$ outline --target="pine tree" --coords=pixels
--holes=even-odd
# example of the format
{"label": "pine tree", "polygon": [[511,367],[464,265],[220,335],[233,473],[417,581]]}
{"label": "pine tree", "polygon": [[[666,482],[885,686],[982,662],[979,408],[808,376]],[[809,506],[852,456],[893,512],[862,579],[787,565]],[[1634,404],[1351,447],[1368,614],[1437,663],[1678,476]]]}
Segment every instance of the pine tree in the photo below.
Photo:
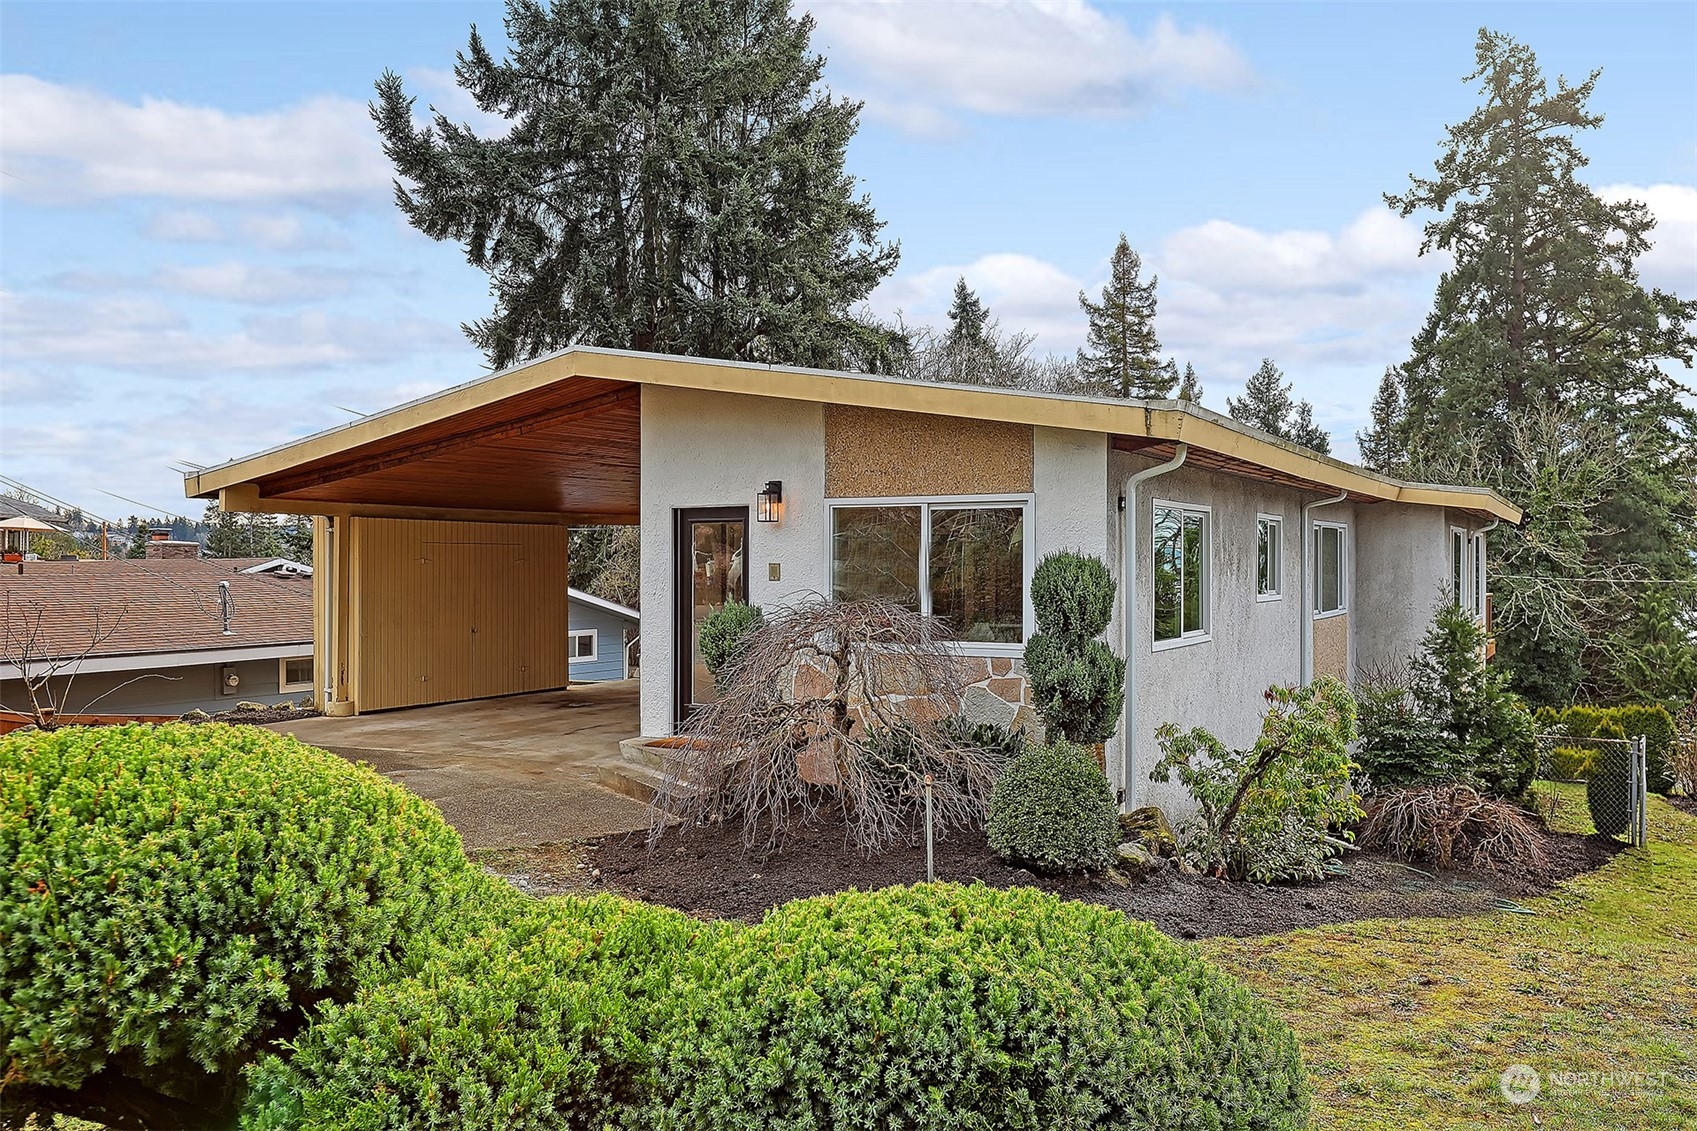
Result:
{"label": "pine tree", "polygon": [[281,556],[282,545],[275,519],[269,514],[229,512],[221,510],[215,502],[207,504],[206,521],[210,528],[205,547],[206,556],[214,558],[268,558]]}
{"label": "pine tree", "polygon": [[[1483,28],[1476,43],[1476,67],[1466,80],[1479,85],[1480,107],[1446,132],[1433,178],[1412,177],[1409,191],[1385,199],[1402,216],[1429,209],[1422,252],[1446,252],[1452,259],[1401,372],[1402,416],[1394,457],[1414,470],[1476,463],[1482,483],[1530,485],[1545,513],[1567,516],[1558,531],[1533,521],[1541,536],[1505,528],[1494,536],[1492,566],[1514,560],[1513,573],[1495,571],[1500,646],[1521,691],[1549,698],[1572,695],[1579,679],[1593,695],[1615,694],[1612,656],[1647,632],[1634,576],[1668,580],[1689,604],[1697,594],[1696,415],[1670,361],[1689,367],[1697,350],[1697,303],[1639,284],[1635,260],[1648,249],[1655,220],[1641,201],[1604,202],[1579,176],[1587,163],[1574,138],[1603,122],[1587,108],[1600,72],[1575,85],[1559,77],[1552,93],[1530,47]],[[1598,492],[1532,474],[1537,466],[1513,439],[1544,416],[1603,434],[1591,451],[1610,461],[1625,453],[1625,467]],[[1566,530],[1583,530],[1581,559],[1564,539],[1558,555],[1547,543]]]}
{"label": "pine tree", "polygon": [[1288,438],[1297,443],[1323,455],[1331,453],[1329,434],[1315,423],[1313,405],[1305,399],[1298,403],[1292,420],[1289,425]]}
{"label": "pine tree", "polygon": [[948,316],[949,327],[943,339],[944,367],[943,380],[975,384],[994,383],[995,360],[991,337],[993,326],[988,310],[962,277],[957,282]]}
{"label": "pine tree", "polygon": [[1171,395],[1178,376],[1169,364],[1163,364],[1154,325],[1158,279],[1152,275],[1146,284],[1141,279],[1141,260],[1122,233],[1112,256],[1110,278],[1101,293],[1101,301],[1093,304],[1082,291],[1078,300],[1088,319],[1087,348],[1078,351],[1077,361],[1081,377],[1089,389],[1096,394],[1132,398],[1165,398]]}
{"label": "pine tree", "polygon": [[1288,439],[1324,454],[1330,451],[1329,435],[1314,422],[1312,405],[1307,401],[1296,402],[1292,395],[1292,384],[1283,380],[1283,374],[1270,358],[1264,358],[1256,371],[1248,380],[1243,398],[1227,398],[1227,409],[1230,416],[1277,437]]}
{"label": "pine tree", "polygon": [[1187,363],[1177,391],[1177,398],[1188,403],[1200,405],[1204,394],[1203,386],[1191,363]]}
{"label": "pine tree", "polygon": [[1362,464],[1371,470],[1390,473],[1399,466],[1402,443],[1403,417],[1400,375],[1395,367],[1388,366],[1382,377],[1370,409],[1370,423],[1366,430],[1357,432],[1357,440]]}
{"label": "pine tree", "polygon": [[885,330],[855,317],[853,310],[897,264],[899,247],[878,241],[882,225],[844,166],[846,148],[857,128],[860,103],[834,97],[821,83],[823,59],[809,49],[814,19],[791,14],[788,0],[682,4],[651,0],[507,0],[505,27],[510,46],[504,59],[493,58],[475,26],[455,69],[456,80],[486,112],[502,114],[511,126],[502,136],[483,136],[437,112],[429,126],[414,128],[414,101],[394,71],[381,76],[371,113],[396,172],[396,201],[413,226],[434,239],[461,242],[469,263],[489,273],[495,310],[464,329],[496,369],[577,343],[700,356],[825,366],[887,367],[895,344]]}
{"label": "pine tree", "polygon": [[1264,358],[1255,373],[1248,379],[1243,398],[1227,397],[1227,410],[1231,417],[1277,436],[1284,436],[1286,423],[1295,407],[1291,396],[1292,384],[1282,381],[1283,375],[1270,358]]}

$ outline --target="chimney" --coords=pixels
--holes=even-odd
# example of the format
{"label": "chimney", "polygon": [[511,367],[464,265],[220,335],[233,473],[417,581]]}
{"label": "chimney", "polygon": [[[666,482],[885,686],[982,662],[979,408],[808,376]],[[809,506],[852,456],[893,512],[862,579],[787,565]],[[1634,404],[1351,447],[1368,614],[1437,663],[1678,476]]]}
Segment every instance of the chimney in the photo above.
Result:
{"label": "chimney", "polygon": [[201,544],[197,541],[178,541],[167,538],[151,537],[146,546],[146,558],[151,560],[156,559],[198,559],[201,555]]}
{"label": "chimney", "polygon": [[170,527],[151,527],[149,530],[149,541],[158,542],[170,541],[172,531]]}

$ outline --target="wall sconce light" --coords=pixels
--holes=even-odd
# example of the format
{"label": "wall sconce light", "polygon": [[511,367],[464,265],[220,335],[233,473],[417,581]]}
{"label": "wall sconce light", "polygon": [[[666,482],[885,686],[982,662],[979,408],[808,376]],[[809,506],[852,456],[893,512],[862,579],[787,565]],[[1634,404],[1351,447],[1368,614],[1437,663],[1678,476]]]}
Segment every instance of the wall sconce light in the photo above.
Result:
{"label": "wall sconce light", "polygon": [[782,507],[782,481],[774,480],[767,482],[758,494],[757,520],[762,523],[775,523],[779,521]]}

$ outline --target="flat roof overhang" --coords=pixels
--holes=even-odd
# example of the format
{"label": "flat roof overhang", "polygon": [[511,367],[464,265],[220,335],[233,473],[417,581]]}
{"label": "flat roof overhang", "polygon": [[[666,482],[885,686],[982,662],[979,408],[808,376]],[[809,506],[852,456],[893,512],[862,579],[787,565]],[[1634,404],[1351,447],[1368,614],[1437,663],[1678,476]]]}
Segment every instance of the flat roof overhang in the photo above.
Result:
{"label": "flat roof overhang", "polygon": [[1405,482],[1326,457],[1186,402],[1099,399],[925,382],[847,373],[581,347],[574,347],[254,455],[185,475],[185,493],[192,498],[216,498],[229,510],[591,524],[636,522],[640,503],[640,386],[650,385],[849,405],[1103,433],[1116,447],[1160,458],[1187,444],[1190,464],[1324,494],[1346,493],[1356,501],[1440,506],[1519,523],[1522,510],[1488,489]]}

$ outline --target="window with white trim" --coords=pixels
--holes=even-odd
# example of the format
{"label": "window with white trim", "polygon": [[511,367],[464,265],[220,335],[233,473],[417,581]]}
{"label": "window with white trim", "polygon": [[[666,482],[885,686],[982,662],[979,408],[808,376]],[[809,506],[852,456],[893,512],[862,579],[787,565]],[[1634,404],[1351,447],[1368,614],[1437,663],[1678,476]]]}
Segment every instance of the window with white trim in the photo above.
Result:
{"label": "window with white trim", "polygon": [[1451,583],[1450,594],[1452,603],[1459,607],[1466,607],[1465,580],[1467,576],[1466,565],[1466,533],[1461,527],[1450,527],[1450,563]]}
{"label": "window with white trim", "polygon": [[592,662],[598,660],[598,630],[586,629],[584,630],[572,630],[569,634],[569,661],[574,663],[581,662]]}
{"label": "window with white trim", "polygon": [[981,645],[1019,645],[1025,640],[1026,530],[1028,501],[878,500],[831,506],[830,571],[833,598],[840,601],[883,597],[946,622],[958,641]]}
{"label": "window with white trim", "polygon": [[1282,594],[1282,520],[1280,516],[1261,514],[1257,520],[1257,596],[1259,600],[1278,600]]}
{"label": "window with white trim", "polygon": [[314,689],[314,675],[313,656],[282,658],[279,662],[279,692],[302,691],[310,691]]}
{"label": "window with white trim", "polygon": [[1316,522],[1314,526],[1314,577],[1313,610],[1316,616],[1331,615],[1347,611],[1347,573],[1345,562],[1346,527],[1342,524]]}
{"label": "window with white trim", "polygon": [[1156,645],[1193,642],[1208,639],[1210,615],[1209,583],[1211,574],[1211,510],[1206,507],[1159,501],[1154,506],[1153,536],[1154,638]]}

